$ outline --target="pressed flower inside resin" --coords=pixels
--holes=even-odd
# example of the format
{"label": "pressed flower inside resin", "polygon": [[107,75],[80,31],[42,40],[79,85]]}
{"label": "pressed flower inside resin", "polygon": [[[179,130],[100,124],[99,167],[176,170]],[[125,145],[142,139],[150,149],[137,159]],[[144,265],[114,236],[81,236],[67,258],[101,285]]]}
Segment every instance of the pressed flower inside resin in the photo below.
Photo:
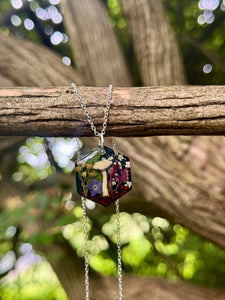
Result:
{"label": "pressed flower inside resin", "polygon": [[76,178],[77,186],[77,192],[82,196],[104,206],[107,206],[131,190],[132,186],[131,178],[130,163],[129,158],[126,156],[121,154],[115,155],[114,151],[108,147],[104,146],[104,155],[100,154],[100,147],[93,149],[90,153],[83,157],[75,163]]}

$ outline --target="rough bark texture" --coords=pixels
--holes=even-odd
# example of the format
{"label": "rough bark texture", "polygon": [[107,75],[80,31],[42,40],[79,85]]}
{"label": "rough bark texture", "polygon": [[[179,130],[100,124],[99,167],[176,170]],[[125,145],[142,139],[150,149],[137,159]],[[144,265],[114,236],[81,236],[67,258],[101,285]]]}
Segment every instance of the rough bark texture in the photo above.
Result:
{"label": "rough bark texture", "polygon": [[105,10],[101,1],[99,0],[75,0],[63,0],[61,4],[64,12],[65,23],[66,25],[77,68],[82,76],[83,76],[85,85],[103,86],[107,86],[111,83],[117,86],[131,86],[131,79],[126,64],[125,60]]}
{"label": "rough bark texture", "polygon": [[138,64],[142,80],[144,85],[161,85],[184,84],[185,80],[183,66],[181,62],[180,54],[178,48],[177,43],[169,25],[162,5],[162,2],[158,0],[121,0],[121,3],[126,17],[127,17],[133,39],[135,53],[137,57]]}
{"label": "rough bark texture", "polygon": [[[221,86],[173,86],[171,87],[115,88],[112,95],[113,99],[109,119],[107,131],[107,135],[112,136],[120,136],[127,137],[131,136],[174,135],[180,134],[187,135],[225,135],[225,87]],[[76,96],[72,88],[50,88],[46,89],[30,88],[0,89],[0,127],[1,135],[17,135],[60,136],[92,136],[93,133],[81,108]],[[85,100],[88,110],[99,130],[102,126],[106,100],[107,98],[107,88],[85,87],[79,87],[80,93]]]}
{"label": "rough bark texture", "polygon": [[[177,42],[171,29],[164,9],[161,1],[155,0],[121,0],[123,11],[128,20],[129,26],[133,40],[134,48],[143,84],[148,86],[155,85],[182,85],[186,83],[183,65],[179,51]],[[172,147],[175,154],[179,154],[181,158],[188,148],[192,137],[186,137],[185,139],[182,137],[163,137],[164,142],[168,145]]]}
{"label": "rough bark texture", "polygon": [[34,86],[42,86],[63,85],[71,83],[71,81],[82,83],[81,76],[71,67],[67,66],[62,62],[62,58],[59,54],[55,53],[42,45],[11,36],[7,36],[0,34],[0,86]]}

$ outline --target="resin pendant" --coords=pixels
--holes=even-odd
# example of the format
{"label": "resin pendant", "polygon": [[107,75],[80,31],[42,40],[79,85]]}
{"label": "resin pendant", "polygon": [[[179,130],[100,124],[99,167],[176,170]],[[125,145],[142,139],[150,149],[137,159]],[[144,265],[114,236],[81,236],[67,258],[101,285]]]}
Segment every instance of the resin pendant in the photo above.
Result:
{"label": "resin pendant", "polygon": [[104,206],[107,206],[116,200],[121,197],[132,189],[131,175],[130,166],[130,162],[128,157],[119,153],[115,155],[114,151],[108,147],[104,146],[104,148],[98,147],[92,150],[92,151],[75,162],[76,180],[77,186],[77,190],[78,194],[84,197]]}

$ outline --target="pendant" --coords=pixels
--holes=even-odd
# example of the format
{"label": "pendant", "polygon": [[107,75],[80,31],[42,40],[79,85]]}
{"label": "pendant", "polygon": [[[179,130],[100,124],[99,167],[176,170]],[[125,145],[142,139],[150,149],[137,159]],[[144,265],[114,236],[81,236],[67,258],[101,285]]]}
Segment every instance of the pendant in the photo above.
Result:
{"label": "pendant", "polygon": [[105,146],[103,147],[98,147],[92,150],[92,151],[75,162],[75,166],[77,189],[78,194],[86,198],[104,206],[107,206],[116,200],[120,198],[132,189],[130,162],[128,157],[119,153],[115,154],[113,150]]}

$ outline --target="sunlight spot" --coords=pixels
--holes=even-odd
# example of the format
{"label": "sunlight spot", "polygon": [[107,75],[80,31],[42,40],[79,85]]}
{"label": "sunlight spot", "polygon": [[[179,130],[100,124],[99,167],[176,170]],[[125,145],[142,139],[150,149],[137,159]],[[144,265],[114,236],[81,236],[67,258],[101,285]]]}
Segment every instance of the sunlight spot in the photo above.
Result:
{"label": "sunlight spot", "polygon": [[81,218],[83,214],[83,212],[82,208],[78,206],[78,207],[75,208],[73,212],[76,218]]}
{"label": "sunlight spot", "polygon": [[203,0],[199,1],[199,8],[202,10],[208,9],[209,10],[215,10],[218,6],[220,2],[219,0]]}
{"label": "sunlight spot", "polygon": [[201,14],[198,18],[198,22],[201,26],[202,25],[206,22],[206,18],[205,18],[204,14]]}
{"label": "sunlight spot", "polygon": [[12,15],[11,18],[11,23],[15,26],[20,26],[22,22],[20,18],[16,15]]}
{"label": "sunlight spot", "polygon": [[44,30],[46,35],[52,35],[53,33],[53,29],[50,25],[46,25],[48,26],[45,26]]}
{"label": "sunlight spot", "polygon": [[57,31],[56,31],[51,35],[50,40],[53,45],[59,45],[63,40],[63,34],[61,32]]}
{"label": "sunlight spot", "polygon": [[39,4],[35,1],[31,1],[30,4],[30,9],[34,12],[36,12],[37,8],[38,10]]}
{"label": "sunlight spot", "polygon": [[22,180],[23,176],[23,174],[19,172],[15,172],[14,174],[13,172],[12,179],[16,182],[18,182]]}
{"label": "sunlight spot", "polygon": [[212,70],[212,65],[210,64],[205,64],[203,67],[203,72],[207,74],[211,72]]}
{"label": "sunlight spot", "polygon": [[58,14],[58,11],[56,7],[52,5],[50,5],[47,9],[49,19],[50,18],[52,18],[57,12]]}
{"label": "sunlight spot", "polygon": [[156,218],[153,218],[152,223],[153,226],[159,227],[163,229],[167,229],[169,227],[169,223],[166,219],[158,217],[154,217]]}
{"label": "sunlight spot", "polygon": [[15,254],[13,251],[8,251],[6,255],[4,255],[0,262],[0,274],[2,274],[13,268],[14,264],[16,259]]}
{"label": "sunlight spot", "polygon": [[64,32],[63,34],[63,43],[67,43],[68,41],[68,37]]}
{"label": "sunlight spot", "polygon": [[74,202],[69,200],[69,201],[66,202],[65,206],[66,210],[71,211],[74,209]]}
{"label": "sunlight spot", "polygon": [[49,0],[49,3],[53,5],[58,5],[60,2],[60,0]]}
{"label": "sunlight spot", "polygon": [[32,30],[34,27],[34,23],[30,18],[29,20],[28,18],[24,20],[24,25],[27,30]]}
{"label": "sunlight spot", "polygon": [[204,16],[207,18],[210,18],[212,16],[213,12],[210,10],[206,9],[204,12]]}
{"label": "sunlight spot", "polygon": [[57,24],[61,23],[63,19],[61,14],[58,12],[54,14],[53,15],[51,18],[53,23]]}
{"label": "sunlight spot", "polygon": [[213,13],[209,18],[206,19],[206,23],[210,24],[214,21],[215,17]]}
{"label": "sunlight spot", "polygon": [[37,156],[31,153],[29,153],[26,157],[26,162],[32,166],[36,167],[37,165],[38,167],[39,162]]}
{"label": "sunlight spot", "polygon": [[87,199],[86,200],[86,204],[87,208],[92,210],[93,209],[94,209],[96,205],[95,204],[94,202]]}
{"label": "sunlight spot", "polygon": [[9,226],[6,231],[6,236],[7,238],[11,238],[15,235],[17,230],[15,226]]}
{"label": "sunlight spot", "polygon": [[21,253],[24,254],[28,253],[32,251],[32,245],[28,243],[23,243],[20,248]]}
{"label": "sunlight spot", "polygon": [[46,10],[40,7],[39,6],[36,10],[36,15],[39,19],[44,20],[46,20],[48,17]]}
{"label": "sunlight spot", "polygon": [[71,64],[71,61],[69,57],[65,56],[62,58],[63,63],[68,66]]}
{"label": "sunlight spot", "polygon": [[11,2],[12,6],[16,9],[20,9],[23,5],[23,4],[22,0],[11,0]]}

